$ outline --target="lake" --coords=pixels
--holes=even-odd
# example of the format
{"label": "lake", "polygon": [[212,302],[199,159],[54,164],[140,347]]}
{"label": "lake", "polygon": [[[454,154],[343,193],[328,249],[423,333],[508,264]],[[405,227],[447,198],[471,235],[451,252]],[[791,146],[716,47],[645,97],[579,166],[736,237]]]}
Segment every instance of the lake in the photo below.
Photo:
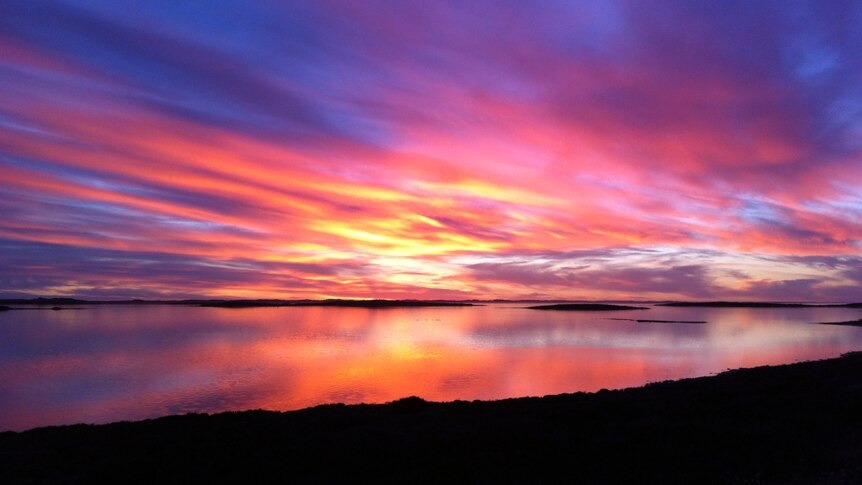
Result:
{"label": "lake", "polygon": [[[387,308],[284,307],[236,309],[165,305],[104,305],[58,311],[31,309],[0,312],[0,430],[23,430],[37,426],[134,420],[178,413],[253,409],[290,410],[326,403],[380,403],[412,395],[435,401],[491,399],[630,387],[656,381],[714,374],[727,369],[833,357],[852,350],[862,350],[862,328],[812,324],[821,321],[844,321],[862,318],[862,308],[683,308],[652,306],[647,310],[604,312],[563,312],[530,310],[512,303],[465,307]],[[639,323],[625,319],[702,320],[707,324]]]}

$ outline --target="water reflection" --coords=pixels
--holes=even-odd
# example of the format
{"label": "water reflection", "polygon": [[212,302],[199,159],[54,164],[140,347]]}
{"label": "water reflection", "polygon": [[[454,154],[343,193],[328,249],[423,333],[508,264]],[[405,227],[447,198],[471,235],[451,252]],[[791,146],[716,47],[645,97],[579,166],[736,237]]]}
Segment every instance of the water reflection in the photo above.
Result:
{"label": "water reflection", "polygon": [[[537,312],[514,305],[491,305],[483,307],[374,309],[350,308],[283,308],[231,309],[164,306],[105,306],[65,311],[13,311],[0,314],[0,429],[24,429],[35,426],[80,422],[105,422],[187,412],[210,412],[248,408],[294,409],[327,402],[382,402],[416,394],[430,400],[485,399],[626,387],[653,381],[709,374],[730,368],[830,357],[862,348],[862,328],[814,325],[810,322],[852,320],[862,316],[862,310],[842,308],[764,309],[683,308],[655,307],[649,310],[621,312]],[[707,320],[707,324],[640,323],[614,319]]]}

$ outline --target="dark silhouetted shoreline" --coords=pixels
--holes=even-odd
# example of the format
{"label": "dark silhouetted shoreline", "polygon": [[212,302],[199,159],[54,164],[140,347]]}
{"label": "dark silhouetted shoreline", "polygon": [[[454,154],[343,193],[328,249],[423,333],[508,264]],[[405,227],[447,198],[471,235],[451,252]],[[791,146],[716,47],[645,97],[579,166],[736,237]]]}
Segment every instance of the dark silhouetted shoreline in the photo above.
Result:
{"label": "dark silhouetted shoreline", "polygon": [[41,428],[21,433],[0,433],[0,479],[3,483],[42,482],[88,483],[97,482],[358,482],[524,482],[547,481],[591,483],[860,483],[862,474],[862,353],[851,353],[840,358],[796,364],[731,371],[716,376],[660,383],[632,389],[483,402],[434,403],[411,397],[385,405],[328,405],[286,413],[264,411],[176,416],[138,422]]}
{"label": "dark silhouetted shoreline", "polygon": [[573,311],[609,311],[632,310],[648,310],[648,307],[642,307],[622,305],[604,304],[596,304],[578,303],[576,304],[558,304],[534,306],[527,307],[528,309],[539,310]]}
{"label": "dark silhouetted shoreline", "polygon": [[449,307],[476,306],[471,303],[447,301],[419,300],[319,300],[297,301],[275,300],[225,300],[227,301],[205,302],[199,305],[206,307],[233,308],[278,307],[298,307],[311,306],[334,307],[379,308],[424,307]]}
{"label": "dark silhouetted shoreline", "polygon": [[647,319],[639,319],[617,318],[608,318],[608,320],[628,321],[632,321],[638,323],[668,323],[691,324],[706,324],[706,321],[684,320],[669,320]]}
{"label": "dark silhouetted shoreline", "polygon": [[849,326],[853,326],[862,327],[862,319],[859,319],[851,321],[831,322],[818,322],[819,324],[824,325],[830,325]]}
{"label": "dark silhouetted shoreline", "polygon": [[307,306],[355,307],[372,308],[405,307],[460,306],[471,306],[496,303],[527,304],[539,304],[524,308],[544,310],[581,311],[643,310],[650,308],[636,305],[641,304],[651,304],[659,306],[682,307],[753,308],[862,308],[862,303],[824,303],[762,302],[696,301],[648,302],[638,303],[634,305],[586,302],[531,300],[505,300],[501,299],[481,300],[474,299],[460,300],[431,300],[411,299],[391,300],[381,299],[369,300],[335,299],[316,300],[312,299],[293,300],[281,299],[208,299],[152,300],[134,299],[122,300],[89,300],[60,297],[49,298],[41,297],[20,299],[0,299],[0,310],[4,307],[8,310],[53,307],[63,308],[72,307],[104,305],[165,305],[237,308]]}
{"label": "dark silhouetted shoreline", "polygon": [[719,301],[706,301],[702,302],[696,301],[694,302],[667,302],[656,304],[659,306],[682,307],[705,307],[728,308],[828,308],[839,308],[843,307],[850,308],[862,308],[862,303],[825,303],[821,304],[807,303],[779,302],[741,302]]}
{"label": "dark silhouetted shoreline", "polygon": [[[463,301],[429,300],[360,300],[338,299],[316,300],[287,300],[273,299],[239,300],[230,299],[220,300],[142,300],[138,299],[128,300],[84,300],[69,298],[35,298],[31,299],[4,299],[0,300],[1,307],[9,310],[29,308],[54,309],[87,306],[112,305],[161,305],[194,306],[226,308],[285,307],[303,307],[308,306],[331,307],[384,308],[412,307],[449,307],[478,306],[474,303]],[[13,308],[7,305],[16,305]]]}

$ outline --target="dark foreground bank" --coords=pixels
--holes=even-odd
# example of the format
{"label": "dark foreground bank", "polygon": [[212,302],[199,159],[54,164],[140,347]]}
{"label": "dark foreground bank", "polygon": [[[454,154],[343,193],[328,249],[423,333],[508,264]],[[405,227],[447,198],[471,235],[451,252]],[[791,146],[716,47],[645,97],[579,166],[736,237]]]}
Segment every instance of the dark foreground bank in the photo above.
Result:
{"label": "dark foreground bank", "polygon": [[332,405],[285,413],[259,411],[170,417],[153,420],[97,426],[79,425],[0,434],[0,482],[250,482],[355,482],[365,479],[389,482],[530,482],[534,481],[660,483],[862,483],[862,352],[831,360],[727,372],[718,376],[655,384],[634,389],[485,402],[430,403],[412,397],[385,405]]}

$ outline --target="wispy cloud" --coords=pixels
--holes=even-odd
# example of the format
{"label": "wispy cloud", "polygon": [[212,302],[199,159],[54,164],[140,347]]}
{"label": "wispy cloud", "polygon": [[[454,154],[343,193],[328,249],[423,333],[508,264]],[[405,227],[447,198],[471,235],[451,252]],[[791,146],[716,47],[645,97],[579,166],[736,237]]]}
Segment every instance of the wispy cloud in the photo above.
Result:
{"label": "wispy cloud", "polygon": [[[514,297],[540,293],[552,297],[615,295],[710,298],[723,296],[846,299],[860,286],[857,262],[824,265],[862,252],[862,167],[862,10],[855,2],[740,2],[681,5],[675,2],[525,5],[519,2],[213,2],[204,9],[164,2],[11,1],[0,4],[0,127],[1,293],[18,294],[325,297]],[[583,250],[608,255],[586,262],[562,261]],[[639,250],[654,257],[629,256]]]}

